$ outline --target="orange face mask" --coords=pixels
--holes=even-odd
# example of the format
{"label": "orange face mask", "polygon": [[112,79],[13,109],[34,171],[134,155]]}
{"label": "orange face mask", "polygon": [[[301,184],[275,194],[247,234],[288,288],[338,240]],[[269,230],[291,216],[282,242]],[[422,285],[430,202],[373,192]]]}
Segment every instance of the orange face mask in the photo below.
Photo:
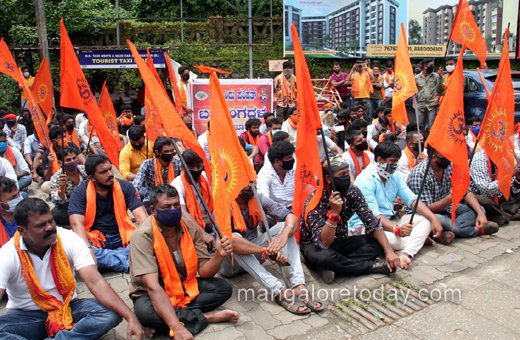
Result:
{"label": "orange face mask", "polygon": [[[123,116],[121,119],[121,124],[124,125],[131,125],[131,124],[133,121],[133,117],[130,115],[126,116]],[[131,117],[128,117],[129,116]]]}

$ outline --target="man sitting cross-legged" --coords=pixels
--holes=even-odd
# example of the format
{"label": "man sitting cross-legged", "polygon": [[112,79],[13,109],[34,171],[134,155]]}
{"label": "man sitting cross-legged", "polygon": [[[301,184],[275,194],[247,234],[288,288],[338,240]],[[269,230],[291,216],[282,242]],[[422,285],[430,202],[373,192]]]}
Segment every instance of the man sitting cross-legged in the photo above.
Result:
{"label": "man sitting cross-legged", "polygon": [[17,182],[10,178],[0,176],[0,248],[12,238],[17,230],[17,223],[14,217],[14,211],[16,207],[23,199],[17,186]]}
{"label": "man sitting cross-legged", "polygon": [[[221,275],[228,277],[247,271],[269,292],[276,302],[292,313],[299,314],[307,314],[313,311],[321,311],[325,308],[321,303],[312,301],[304,295],[308,294],[305,284],[305,279],[301,263],[299,251],[294,235],[298,228],[297,217],[283,206],[260,194],[259,199],[262,206],[258,208],[251,186],[247,185],[232,204],[231,209],[234,235],[233,233],[233,264],[230,256],[226,258],[220,271]],[[288,262],[291,285],[291,291],[262,265],[261,255],[265,252],[269,256],[283,263]],[[276,220],[281,221],[269,230],[273,240],[269,242],[268,233],[258,236],[258,225],[262,220],[260,209],[264,209],[266,213]],[[300,297],[302,301],[297,301],[293,296]]]}
{"label": "man sitting cross-legged", "polygon": [[[443,230],[439,220],[435,215],[422,201],[418,201],[417,213],[414,218],[413,225],[409,223],[411,215],[400,216],[399,212],[396,213],[394,206],[397,197],[401,198],[407,206],[411,208],[417,203],[418,197],[407,187],[400,174],[396,172],[401,153],[399,146],[389,141],[385,141],[377,146],[374,151],[375,162],[371,163],[369,167],[359,175],[354,184],[360,189],[368,203],[368,207],[376,217],[380,219],[387,238],[392,248],[398,251],[402,268],[408,268],[413,257],[423,246],[432,230],[436,238],[440,237]],[[355,228],[363,222],[355,214],[348,223]]]}
{"label": "man sitting cross-legged", "polygon": [[[406,137],[406,146],[402,153],[401,157],[398,163],[398,173],[402,176],[404,181],[407,182],[410,175],[415,166],[416,166],[425,160],[428,156],[427,151],[424,147],[424,138],[421,132],[420,137],[418,132],[418,130],[408,131]],[[421,150],[421,154],[419,156],[419,149]]]}
{"label": "man sitting cross-legged", "polygon": [[347,152],[343,153],[342,156],[347,162],[349,166],[350,172],[354,180],[374,159],[373,153],[368,150],[368,144],[367,140],[363,135],[361,131],[357,130],[350,130],[346,136],[346,140],[350,147]]}
{"label": "man sitting cross-legged", "polygon": [[192,335],[201,332],[209,323],[222,322],[236,323],[239,318],[238,313],[230,310],[214,311],[232,296],[232,287],[230,283],[214,276],[220,268],[224,257],[232,253],[233,249],[231,241],[226,237],[216,240],[215,246],[216,250],[214,255],[210,256],[202,236],[203,230],[194,222],[183,215],[178,192],[172,185],[160,184],[150,191],[150,208],[152,215],[143,221],[132,235],[130,246],[130,295],[133,299],[135,312],[138,318],[147,329],[147,334],[151,337],[156,332],[169,332],[170,337],[177,339],[193,339]]}
{"label": "man sitting cross-legged", "polygon": [[[306,219],[304,214],[300,221],[301,232],[300,237],[300,248],[305,259],[306,264],[317,269],[325,283],[331,283],[335,277],[335,273],[353,275],[365,275],[371,273],[379,273],[388,274],[400,265],[400,261],[390,246],[381,226],[380,220],[375,218],[369,209],[361,191],[355,186],[351,185],[348,163],[340,156],[336,156],[330,159],[330,166],[333,175],[331,179],[326,162],[322,166],[324,189],[317,206],[309,211]],[[348,236],[348,219],[357,212],[366,226],[366,235]],[[307,198],[304,208],[306,212],[309,204],[316,193],[316,191]],[[384,252],[386,256],[386,261],[375,262],[375,259]],[[331,184],[333,180],[337,191],[332,192]]]}
{"label": "man sitting cross-legged", "polygon": [[[0,299],[7,292],[9,299],[7,306],[8,311],[0,316],[0,339],[54,339],[58,340],[73,339],[98,339],[121,322],[123,316],[128,322],[127,335],[130,340],[134,334],[138,340],[143,339],[143,331],[137,318],[108,283],[103,278],[97,270],[88,248],[80,237],[74,232],[56,227],[49,207],[43,200],[36,198],[28,198],[20,203],[15,210],[14,216],[18,223],[18,231],[10,241],[0,249]],[[74,271],[77,272],[95,298],[91,299],[81,299],[77,297]]]}
{"label": "man sitting cross-legged", "polygon": [[129,209],[139,224],[148,216],[138,193],[131,183],[123,180],[115,179],[110,161],[106,155],[97,154],[89,156],[84,167],[89,179],[72,191],[69,203],[69,216],[72,229],[82,237],[86,244],[92,245],[91,250],[99,268],[128,272],[129,267],[128,258],[130,237],[135,227],[128,214]]}

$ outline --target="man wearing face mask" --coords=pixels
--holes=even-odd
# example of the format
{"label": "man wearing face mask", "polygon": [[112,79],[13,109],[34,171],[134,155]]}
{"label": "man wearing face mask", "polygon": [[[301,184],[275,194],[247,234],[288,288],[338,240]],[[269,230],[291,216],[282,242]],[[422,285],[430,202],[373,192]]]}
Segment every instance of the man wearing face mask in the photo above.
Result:
{"label": "man wearing face mask", "polygon": [[373,67],[373,74],[374,80],[373,84],[374,92],[370,94],[370,115],[373,119],[376,117],[374,109],[380,106],[382,102],[385,97],[384,86],[384,76],[380,72],[380,65],[378,62],[374,62]]}
{"label": "man wearing face mask", "polygon": [[357,130],[361,131],[361,132],[366,139],[371,150],[374,150],[378,143],[371,138],[368,138],[368,123],[363,119],[358,119],[351,123],[350,131],[351,130]]}
{"label": "man wearing face mask", "polygon": [[[286,112],[289,118],[284,121],[282,125],[281,130],[286,132],[289,134],[291,143],[296,146],[297,130],[297,111],[296,107],[291,107],[286,110]],[[280,120],[281,118],[276,117]]]}
{"label": "man wearing face mask", "polygon": [[26,132],[28,136],[33,134],[34,132],[34,124],[31,118],[31,117],[30,113],[28,109],[23,109],[19,118],[18,119],[18,123],[22,125],[26,128]]}
{"label": "man wearing face mask", "polygon": [[349,147],[346,141],[346,135],[350,128],[350,109],[341,109],[336,116],[337,122],[333,128],[337,130],[335,137],[335,142],[344,152]]}
{"label": "man wearing face mask", "polygon": [[[417,130],[413,131],[409,131],[406,136],[406,146],[403,152],[399,161],[397,170],[402,177],[405,182],[407,182],[408,178],[414,167],[425,160],[428,156],[427,151],[424,147],[424,138],[422,134],[420,136],[420,141]],[[419,154],[419,147],[420,145],[421,154]]]}
{"label": "man wearing face mask", "polygon": [[[191,115],[193,112],[192,91],[192,83],[190,79],[190,70],[188,66],[182,66],[178,67],[178,74],[181,76],[177,84],[181,97],[180,99],[184,115]],[[176,97],[175,100],[179,100]]]}
{"label": "man wearing face mask", "polygon": [[367,129],[367,139],[372,139],[376,144],[375,143],[376,147],[379,142],[380,138],[380,136],[385,134],[389,129],[389,125],[390,123],[389,119],[385,116],[380,116],[382,117],[379,117],[377,122],[378,123],[369,125]]}
{"label": "man wearing face mask", "polygon": [[[468,124],[467,128],[468,132],[466,136],[466,142],[468,146],[469,151],[472,152],[474,148],[476,143],[475,143],[480,132],[481,128],[482,121],[481,118],[477,117],[473,117],[468,120]],[[477,147],[476,152],[478,152],[482,150],[482,146],[479,144]],[[516,146],[517,142],[515,140],[515,149],[517,148]]]}
{"label": "man wearing face mask", "polygon": [[267,133],[261,136],[258,143],[259,151],[255,159],[255,165],[257,165],[265,160],[265,155],[273,142],[273,135],[281,131],[282,123],[278,118],[273,118],[266,123],[268,129]]}
{"label": "man wearing face mask", "polygon": [[[35,77],[31,76],[28,67],[23,67],[21,70],[29,88],[31,88],[35,80]],[[20,83],[19,85],[19,89],[21,92],[21,107],[24,108],[28,108],[27,100],[23,91],[23,87]]]}
{"label": "man wearing face mask", "polygon": [[127,213],[129,209],[139,224],[148,217],[138,193],[131,183],[123,180],[115,179],[111,163],[107,156],[99,154],[90,156],[86,161],[85,168],[89,180],[78,186],[70,196],[68,213],[72,228],[85,242],[91,250],[92,255],[97,261],[98,268],[103,268],[119,272],[128,272],[129,268],[128,258],[130,237],[135,228],[134,224]]}
{"label": "man wearing face mask", "polygon": [[30,170],[22,154],[18,149],[12,148],[8,145],[6,135],[4,131],[0,131],[0,157],[5,159],[10,162],[14,169],[18,180],[18,186],[20,190],[22,190],[29,186],[32,182],[32,179],[30,175]]}
{"label": "man wearing face mask", "polygon": [[436,92],[438,97],[438,101],[439,105],[441,105],[445,94],[450,84],[452,79],[452,75],[457,63],[457,57],[453,56],[448,56],[446,59],[446,69],[447,73],[444,75],[444,70],[441,66],[438,70],[438,78],[436,86]]}
{"label": "man wearing face mask", "polygon": [[233,252],[233,246],[228,238],[217,239],[215,244],[216,252],[211,257],[203,240],[201,227],[185,217],[182,211],[179,195],[175,188],[167,184],[160,184],[150,192],[152,215],[143,221],[131,237],[130,250],[130,281],[129,292],[134,304],[134,309],[138,319],[146,329],[146,333],[150,338],[156,333],[163,333],[173,339],[193,339],[193,335],[205,329],[209,323],[225,322],[236,323],[239,319],[238,313],[231,310],[214,311],[232,296],[232,287],[230,283],[222,279],[214,277],[220,268],[224,258]]}
{"label": "man wearing face mask", "polygon": [[366,139],[359,130],[351,130],[347,135],[346,140],[350,147],[347,152],[343,153],[342,157],[345,159],[349,166],[350,172],[352,175],[353,180],[366,168],[367,168],[370,163],[374,161],[374,156],[372,152],[368,151],[368,143]]}
{"label": "man wearing face mask", "polygon": [[[371,163],[357,178],[355,182],[365,197],[369,208],[376,217],[380,219],[390,246],[396,251],[400,259],[400,266],[404,269],[408,268],[413,258],[423,246],[431,231],[436,238],[440,237],[443,230],[439,220],[435,215],[407,186],[400,175],[396,172],[401,153],[400,147],[388,140],[379,144],[374,151],[375,162]],[[412,224],[408,223],[412,215],[408,214],[403,216],[393,208],[397,197],[401,199],[408,208],[412,209],[418,201],[417,211]],[[356,229],[363,224],[358,215],[354,215],[349,222],[351,228]]]}
{"label": "man wearing face mask", "polygon": [[195,130],[192,123],[193,121],[192,117],[189,115],[184,115],[182,119],[186,126],[191,132],[192,130],[193,135],[197,138],[201,135],[200,134],[196,129]]}
{"label": "man wearing face mask", "polygon": [[[493,222],[488,222],[486,214],[473,193],[469,189],[464,198],[465,203],[459,203],[456,210],[456,218],[452,225],[452,185],[451,178],[453,169],[450,161],[437,151],[430,147],[430,152],[433,152],[431,165],[431,169],[427,168],[427,162],[423,162],[415,167],[408,179],[408,185],[413,192],[418,193],[424,177],[425,178],[424,189],[422,193],[421,198],[424,203],[438,218],[444,230],[440,239],[442,243],[447,244],[451,243],[455,237],[462,238],[474,237],[478,235],[491,234],[495,233],[499,230],[499,226]],[[424,176],[426,170],[428,170],[428,175]]]}
{"label": "man wearing face mask", "polygon": [[296,78],[293,74],[293,64],[289,61],[285,61],[282,66],[284,71],[276,77],[274,81],[274,91],[277,95],[277,105],[275,110],[277,118],[283,121],[287,120],[290,116],[290,112],[288,110],[291,108],[295,108],[296,104],[297,89],[296,86]]}
{"label": "man wearing face mask", "polygon": [[27,137],[27,133],[26,129],[24,125],[18,124],[16,115],[10,113],[5,116],[6,123],[3,129],[7,137],[7,141],[10,147],[18,149],[17,150],[22,152],[24,143]]}
{"label": "man wearing face mask", "polygon": [[429,130],[432,126],[437,114],[438,100],[436,90],[437,81],[439,77],[438,73],[434,73],[434,63],[433,59],[427,59],[422,61],[423,69],[422,73],[415,76],[415,80],[418,88],[417,101],[417,108],[419,116],[419,122]]}
{"label": "man wearing face mask", "polygon": [[350,92],[348,88],[349,83],[348,80],[349,75],[345,72],[341,72],[341,66],[339,62],[334,62],[333,67],[333,72],[329,80],[332,86],[337,89],[343,103],[344,102],[350,101]]}
{"label": "man wearing face mask", "polygon": [[[375,217],[367,206],[367,202],[358,188],[351,184],[349,173],[349,165],[342,157],[336,156],[330,159],[331,177],[326,162],[322,164],[324,188],[317,206],[310,210],[307,216],[301,223],[300,248],[307,265],[315,267],[325,283],[331,283],[334,279],[336,274],[351,275],[366,275],[372,273],[390,274],[400,265],[400,261],[390,246],[382,229],[380,220]],[[366,235],[349,236],[348,219],[357,212],[366,227]],[[303,211],[312,208],[308,206],[315,195],[320,193],[315,192],[308,197]],[[374,261],[384,250],[386,261]],[[332,191],[331,181],[334,181],[336,191]]]}
{"label": "man wearing face mask", "polygon": [[157,138],[154,144],[153,149],[156,158],[154,158],[143,161],[133,182],[134,187],[138,190],[149,215],[150,213],[150,203],[149,194],[152,189],[158,185],[163,183],[170,184],[175,178],[181,174],[182,170],[182,166],[181,162],[178,158],[174,158],[175,155],[174,146],[170,138],[162,136]]}
{"label": "man wearing face mask", "polygon": [[326,159],[325,148],[326,148],[328,154],[339,155],[343,154],[343,150],[330,139],[329,137],[325,136],[325,146],[324,148],[323,137],[321,134],[321,132],[317,132],[318,149],[319,151],[320,161],[322,161]]}
{"label": "man wearing face mask", "polygon": [[16,181],[6,177],[0,177],[0,244],[0,248],[13,237],[17,230],[17,223],[14,217],[14,211],[17,204],[23,200],[18,189]]}
{"label": "man wearing face mask", "polygon": [[241,134],[240,137],[248,144],[250,144],[254,146],[258,146],[260,138],[262,135],[259,130],[260,130],[261,121],[257,118],[250,118],[245,122],[246,131]]}
{"label": "man wearing face mask", "polygon": [[74,117],[66,113],[63,117],[63,128],[65,132],[65,140],[68,142],[72,142],[78,146],[82,149],[84,149],[84,145],[83,145],[78,137],[78,135],[75,128]]}
{"label": "man wearing face mask", "polygon": [[145,133],[146,131],[144,126],[131,126],[128,132],[130,143],[128,144],[121,150],[119,158],[119,168],[123,180],[129,181],[133,181],[135,178],[143,161],[154,157],[153,148],[154,144],[146,139]]}

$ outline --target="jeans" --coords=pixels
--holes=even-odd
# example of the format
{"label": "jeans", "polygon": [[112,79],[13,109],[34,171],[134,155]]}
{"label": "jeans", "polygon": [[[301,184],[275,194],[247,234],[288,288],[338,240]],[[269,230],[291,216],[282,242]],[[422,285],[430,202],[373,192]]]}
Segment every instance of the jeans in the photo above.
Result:
{"label": "jeans", "polygon": [[439,220],[442,226],[444,231],[452,231],[453,226],[453,231],[456,237],[465,238],[474,237],[477,235],[477,231],[474,227],[476,222],[477,214],[472,208],[465,204],[459,204],[456,210],[456,218],[452,226],[452,222],[451,214],[435,214]]}
{"label": "jeans", "polygon": [[289,117],[289,113],[288,111],[290,107],[288,106],[285,107],[277,106],[275,109],[276,118],[280,119],[282,122],[288,119]]}
{"label": "jeans", "polygon": [[378,107],[381,106],[383,99],[370,99],[370,111],[373,117],[375,118],[377,116],[374,114],[374,110]]}
{"label": "jeans", "polygon": [[418,110],[419,122],[424,128],[425,129],[431,129],[432,127],[437,114],[437,109],[436,107],[431,110],[424,108],[424,110],[416,109]]}
{"label": "jeans", "polygon": [[[94,340],[98,339],[120,323],[122,319],[119,315],[103,306],[95,299],[76,299],[70,302],[71,311],[74,325],[72,329],[59,331],[53,339],[58,340],[74,339],[75,340]],[[41,310],[25,311],[17,309],[10,309],[0,317],[0,339],[5,340],[44,339],[52,339],[47,336],[45,325],[47,317],[47,313]]]}
{"label": "jeans", "polygon": [[[284,289],[284,284],[281,282],[263,266],[260,260],[255,254],[241,255],[234,254],[234,264],[231,263],[231,254],[225,257],[220,270],[221,275],[225,277],[231,277],[244,271],[246,271],[255,278],[255,280],[270,292],[272,296],[276,296]],[[305,279],[301,262],[299,250],[294,236],[291,236],[281,251],[287,257],[290,264],[288,270],[292,288],[305,283]],[[248,241],[263,247],[268,247],[268,235],[265,233],[258,237]],[[280,222],[270,229],[272,238],[281,234],[285,226],[285,222]],[[240,237],[240,234],[236,233],[232,237]]]}
{"label": "jeans", "polygon": [[18,183],[19,189],[20,191],[25,188],[31,185],[32,181],[32,177],[30,176],[22,176],[22,177],[18,179]]}
{"label": "jeans", "polygon": [[[105,234],[106,241],[104,243],[104,247],[100,248],[92,246],[95,255],[97,260],[97,264],[99,269],[106,269],[118,272],[128,272],[129,268],[129,247],[123,248],[121,238],[119,234]],[[89,241],[91,244],[93,243]]]}
{"label": "jeans", "polygon": [[[416,255],[418,251],[422,248],[431,231],[431,222],[423,216],[416,214],[414,218],[413,227],[411,234],[405,237],[401,237],[396,235],[392,232],[385,231],[385,234],[392,249],[397,251],[401,251],[412,257]],[[395,222],[399,226],[409,222],[411,215],[408,214],[403,216]]]}

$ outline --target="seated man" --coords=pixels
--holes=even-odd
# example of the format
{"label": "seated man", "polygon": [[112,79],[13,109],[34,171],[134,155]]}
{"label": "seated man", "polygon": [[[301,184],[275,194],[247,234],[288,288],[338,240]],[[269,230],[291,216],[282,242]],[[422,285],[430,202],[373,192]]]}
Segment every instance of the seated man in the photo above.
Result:
{"label": "seated man", "polygon": [[214,276],[221,266],[223,259],[234,251],[231,242],[227,237],[217,240],[215,246],[217,252],[211,257],[202,238],[202,229],[195,223],[183,216],[179,196],[175,188],[167,184],[160,184],[151,190],[150,197],[152,215],[143,221],[131,237],[130,250],[130,282],[129,293],[133,300],[135,312],[138,318],[147,329],[146,332],[151,338],[155,332],[168,333],[170,337],[177,339],[193,339],[192,335],[201,332],[209,323],[224,322],[236,323],[239,318],[237,313],[230,310],[214,311],[232,296],[232,287],[230,283]]}
{"label": "seated man", "polygon": [[18,151],[22,152],[25,141],[27,137],[27,132],[25,126],[21,124],[18,124],[17,117],[14,113],[10,113],[5,116],[5,126],[3,127],[3,131],[6,135],[8,144],[13,148],[18,150]]}
{"label": "seated man", "polygon": [[371,138],[368,138],[368,123],[363,119],[358,119],[351,123],[350,131],[351,130],[357,130],[361,131],[361,132],[366,139],[368,143],[369,148],[373,151],[378,144],[378,143]]}
{"label": "seated man", "polygon": [[133,116],[133,110],[132,105],[128,104],[125,104],[121,106],[121,114],[118,118],[117,120],[118,124],[118,128],[119,134],[126,135],[128,131],[132,125],[134,117]]}
{"label": "seated man", "polygon": [[[264,287],[275,300],[279,304],[291,313],[300,314],[307,314],[313,311],[321,311],[325,308],[321,303],[308,300],[304,295],[308,293],[305,283],[305,276],[302,268],[299,250],[294,235],[298,228],[298,218],[284,207],[276,203],[267,197],[259,194],[261,204],[259,208],[249,183],[231,205],[233,232],[233,262],[230,256],[226,257],[220,271],[221,275],[225,277],[231,277],[246,271],[256,279],[258,283]],[[289,290],[272,274],[263,266],[259,256],[265,252],[272,262],[276,263],[275,258],[289,263],[289,278],[293,289]],[[273,218],[280,222],[270,229],[272,239],[270,243],[267,232],[258,237],[258,225],[263,222],[260,209],[262,209]],[[302,297],[303,301],[290,298],[293,296]]]}
{"label": "seated man", "polygon": [[[136,317],[119,296],[98,272],[88,248],[78,235],[71,231],[56,227],[49,206],[40,198],[29,198],[19,203],[13,217],[18,223],[18,231],[11,240],[0,249],[0,299],[6,291],[8,296],[7,312],[0,316],[0,338],[5,339],[99,339],[122,321],[121,315],[128,321],[127,333],[129,338],[135,335],[138,340],[143,339],[143,331]],[[77,272],[95,298],[89,299],[81,299],[77,296],[74,272]]]}
{"label": "seated man", "polygon": [[[427,162],[423,162],[415,167],[408,178],[408,186],[414,193],[418,193],[425,177],[424,188],[421,197],[422,201],[439,219],[444,231],[440,240],[444,244],[450,244],[454,236],[463,238],[472,237],[479,235],[496,233],[499,229],[497,224],[493,222],[488,223],[485,213],[472,192],[468,191],[464,197],[465,204],[459,203],[456,210],[456,217],[452,225],[452,184],[451,180],[452,172],[452,166],[450,161],[434,149],[430,147],[430,152],[433,152],[431,164],[431,169],[427,168]],[[424,176],[426,169],[428,169],[428,175]]]}
{"label": "seated man", "polygon": [[[374,217],[359,189],[350,183],[349,164],[340,156],[331,157],[330,163],[332,174],[331,178],[326,162],[322,166],[324,188],[316,208],[308,207],[316,191],[307,198],[303,211],[310,209],[306,219],[302,216],[300,223],[301,232],[300,237],[300,248],[307,265],[316,268],[318,272],[326,283],[331,283],[335,277],[335,273],[350,275],[365,275],[371,273],[378,273],[389,274],[400,265],[400,261],[390,246],[383,231],[380,220]],[[366,226],[366,235],[348,236],[348,219],[357,212]],[[386,261],[375,262],[375,260],[384,250]],[[333,180],[337,191],[332,192],[331,186]]]}
{"label": "seated man", "polygon": [[506,225],[512,220],[520,220],[520,214],[517,213],[520,208],[520,166],[517,164],[514,169],[511,181],[511,189],[510,196],[508,200],[504,198],[499,187],[497,177],[497,170],[496,166],[487,155],[485,150],[476,153],[470,166],[470,174],[471,180],[470,187],[470,191],[474,193],[481,206],[483,206],[486,212],[487,219],[496,223],[500,226]]}
{"label": "seated man", "polygon": [[25,140],[24,147],[24,152],[23,154],[24,158],[28,165],[32,173],[33,173],[37,170],[33,168],[33,161],[36,156],[39,146],[40,142],[39,141],[38,136],[36,132],[28,136],[29,137]]}
{"label": "seated man", "polygon": [[335,134],[335,143],[344,151],[349,148],[346,142],[346,135],[350,129],[350,109],[341,109],[338,113],[336,117],[338,122],[334,126],[331,131],[332,134]]}
{"label": "seated man", "polygon": [[[468,124],[467,126],[468,132],[466,136],[466,142],[468,146],[469,151],[472,152],[475,147],[475,144],[481,128],[482,122],[481,118],[477,117],[473,117],[468,120]],[[477,147],[476,152],[478,152],[482,150],[482,146],[479,144]],[[516,145],[516,140],[515,143]]]}
{"label": "seated man", "polygon": [[63,148],[63,154],[61,148],[57,153],[57,158],[59,169],[51,178],[50,183],[51,198],[55,207],[51,210],[55,223],[67,229],[70,229],[70,224],[68,210],[70,197],[74,189],[84,182],[88,180],[88,175],[86,174],[84,165],[78,164],[77,155],[76,150],[70,147]]}
{"label": "seated man", "polygon": [[153,147],[153,143],[149,141],[145,138],[145,126],[131,126],[128,132],[130,143],[123,147],[120,153],[119,160],[119,169],[123,180],[130,181],[134,180],[138,172],[142,162],[147,159],[154,158]]}
{"label": "seated man", "polygon": [[130,237],[135,227],[127,212],[129,209],[139,224],[148,216],[137,191],[131,183],[114,178],[111,164],[107,156],[99,154],[90,156],[87,160],[85,167],[89,180],[80,185],[72,192],[69,202],[69,217],[72,228],[86,243],[92,245],[91,250],[99,268],[107,269],[120,272],[127,272],[129,268],[128,258]]}
{"label": "seated man", "polygon": [[[408,178],[414,167],[424,161],[428,156],[427,151],[424,146],[424,138],[422,132],[420,138],[420,142],[417,130],[413,131],[408,131],[406,137],[406,146],[403,152],[399,161],[397,170],[402,177],[405,182],[407,182]],[[419,155],[419,147],[420,145],[421,155]]]}
{"label": "seated man", "polygon": [[199,143],[203,150],[207,159],[207,160],[211,162],[211,158],[209,152],[209,148],[208,139],[210,131],[210,122],[208,119],[207,124],[207,130],[203,133],[197,138]]}
{"label": "seated man", "polygon": [[267,132],[263,135],[261,135],[258,142],[259,152],[256,157],[255,161],[255,165],[257,165],[265,160],[265,155],[272,144],[273,135],[281,131],[282,122],[277,118],[273,118],[268,120],[266,124],[267,128]]}
{"label": "seated man", "polygon": [[17,182],[7,177],[0,177],[0,223],[1,221],[0,230],[0,248],[11,239],[17,231],[17,223],[14,217],[14,212],[16,205],[23,200],[17,187]]}
{"label": "seated man", "polygon": [[268,122],[275,118],[275,114],[272,112],[266,112],[263,117],[264,121],[264,124],[261,125],[259,130],[262,135],[267,133],[268,131],[267,121]]}
{"label": "seated man", "polygon": [[290,142],[294,145],[296,145],[297,131],[297,112],[296,107],[290,107],[287,109],[287,113],[289,117],[289,118],[284,121],[281,129],[289,134],[290,138]]}
{"label": "seated man", "polygon": [[65,132],[64,136],[67,141],[68,142],[72,142],[75,144],[83,150],[85,149],[84,145],[82,145],[82,141],[79,138],[75,128],[75,124],[74,117],[66,113],[63,117],[63,128]]}
{"label": "seated man", "polygon": [[150,213],[149,208],[150,205],[149,194],[152,189],[158,185],[163,183],[170,184],[177,176],[181,175],[182,170],[182,166],[181,162],[178,158],[174,158],[175,153],[173,144],[170,138],[166,137],[158,137],[154,143],[153,150],[156,157],[152,159],[144,160],[140,167],[136,177],[133,182],[134,187],[137,189],[142,199],[147,212]]}
{"label": "seated man", "polygon": [[250,118],[245,122],[246,131],[241,134],[240,137],[248,144],[250,144],[254,146],[258,146],[259,140],[261,136],[260,131],[259,131],[261,123],[260,119],[256,118]]}
{"label": "seated man", "polygon": [[[442,227],[439,220],[431,210],[408,188],[400,175],[395,172],[401,155],[401,150],[397,145],[389,141],[385,141],[377,146],[374,152],[375,162],[371,163],[358,177],[355,182],[363,194],[368,203],[368,207],[376,217],[380,219],[387,238],[393,250],[397,250],[400,258],[401,267],[407,269],[412,259],[423,246],[432,230],[435,238],[441,237]],[[413,224],[408,223],[412,215],[407,214],[403,216],[396,212],[394,206],[397,196],[409,207],[413,208],[418,202],[417,210]],[[349,222],[352,228],[358,229],[362,222],[358,216],[354,215]]]}
{"label": "seated man", "polygon": [[374,156],[372,152],[368,151],[368,143],[366,139],[363,135],[360,130],[352,130],[346,135],[346,140],[349,145],[349,150],[341,155],[347,162],[349,166],[350,172],[354,180],[370,163],[374,161]]}
{"label": "seated man", "polygon": [[367,139],[371,139],[375,141],[376,143],[380,143],[379,142],[380,135],[385,133],[388,131],[390,122],[389,123],[389,119],[385,116],[383,116],[378,118],[378,122],[376,124],[372,124],[368,126],[367,133]]}
{"label": "seated man", "polygon": [[343,150],[330,139],[329,137],[325,136],[325,146],[324,148],[323,137],[321,133],[322,132],[317,132],[318,149],[320,158],[320,161],[324,161],[326,159],[325,148],[326,148],[328,154],[339,155],[343,154]]}
{"label": "seated man", "polygon": [[32,178],[30,174],[30,170],[22,154],[19,150],[8,145],[6,135],[4,131],[0,131],[0,157],[5,159],[10,162],[14,169],[17,177],[18,185],[19,189],[22,190],[29,186],[32,182]]}
{"label": "seated man", "polygon": [[295,169],[294,165],[295,161],[294,154],[295,148],[290,142],[284,141],[280,141],[272,144],[268,151],[269,166],[264,165],[260,171],[257,178],[258,192],[264,196],[268,197],[275,202],[289,209],[292,205],[295,182]]}

